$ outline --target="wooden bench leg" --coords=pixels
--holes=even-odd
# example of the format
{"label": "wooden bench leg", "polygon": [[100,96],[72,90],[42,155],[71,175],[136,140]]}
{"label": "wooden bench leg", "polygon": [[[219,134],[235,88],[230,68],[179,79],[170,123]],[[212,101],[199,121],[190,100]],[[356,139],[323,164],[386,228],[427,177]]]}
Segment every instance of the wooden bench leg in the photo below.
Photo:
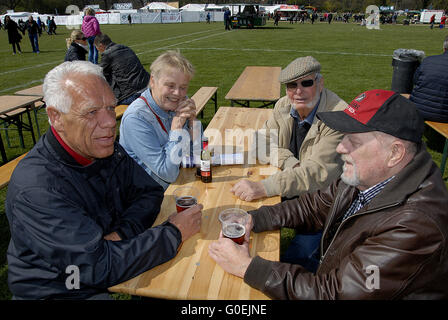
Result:
{"label": "wooden bench leg", "polygon": [[216,91],[213,98],[212,97],[212,101],[214,101],[215,105],[215,115],[217,111],[217,91]]}
{"label": "wooden bench leg", "polygon": [[32,122],[29,110],[27,107],[27,111],[26,111],[29,123],[29,128],[31,132],[32,138],[35,145],[36,143],[36,139],[34,133]]}
{"label": "wooden bench leg", "polygon": [[40,130],[38,118],[37,112],[38,114],[38,109],[39,108],[35,107],[33,109],[36,125],[38,136],[39,139],[41,135],[40,134]]}
{"label": "wooden bench leg", "polygon": [[6,153],[2,139],[1,134],[0,135],[0,151],[2,158],[3,163],[7,163],[8,162],[7,158]]}
{"label": "wooden bench leg", "polygon": [[443,151],[441,165],[440,170],[441,168],[442,177],[443,177],[445,169],[446,163],[448,156],[448,137],[445,141],[444,149]]}

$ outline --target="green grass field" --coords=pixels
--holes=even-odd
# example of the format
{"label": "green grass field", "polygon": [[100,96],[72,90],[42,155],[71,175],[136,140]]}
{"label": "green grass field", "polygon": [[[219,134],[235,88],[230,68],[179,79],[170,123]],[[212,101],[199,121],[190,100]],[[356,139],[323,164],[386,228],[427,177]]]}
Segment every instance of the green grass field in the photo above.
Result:
{"label": "green grass field", "polygon": [[[142,63],[148,71],[151,63],[161,53],[169,49],[179,49],[192,63],[196,69],[196,75],[190,84],[189,95],[193,95],[201,86],[218,86],[218,106],[225,106],[230,104],[224,97],[245,67],[251,65],[284,67],[294,59],[301,56],[312,55],[321,63],[326,86],[348,102],[360,93],[370,89],[390,89],[392,76],[392,54],[395,49],[402,48],[422,50],[428,56],[442,53],[442,41],[448,32],[437,28],[430,30],[428,26],[413,25],[409,26],[395,25],[382,25],[380,30],[370,30],[355,24],[334,23],[330,25],[325,23],[309,24],[291,24],[281,21],[279,27],[274,27],[271,19],[264,28],[225,31],[223,23],[150,24],[140,25],[101,25],[102,32],[108,34],[113,41],[131,47],[138,55]],[[58,26],[57,35],[50,36],[43,34],[39,41],[41,54],[33,54],[26,34],[21,43],[23,54],[13,56],[5,31],[0,31],[0,42],[2,46],[0,52],[0,95],[6,95],[42,83],[45,74],[52,68],[63,61],[66,49],[65,38],[69,37],[71,31],[62,26]],[[7,188],[3,188],[0,193],[0,299],[10,299],[10,293],[6,284],[7,273],[6,254],[9,238],[9,228],[4,212],[4,204]],[[435,162],[440,165],[443,140],[431,130],[426,130],[425,139]],[[6,147],[9,160],[31,149],[32,144],[30,135],[25,132],[26,148],[21,148],[14,130],[10,130],[11,148]],[[207,125],[214,113],[214,108],[211,102],[205,110],[203,125]],[[43,113],[40,118],[41,133],[49,126]],[[288,231],[282,233],[283,248],[293,233]]]}

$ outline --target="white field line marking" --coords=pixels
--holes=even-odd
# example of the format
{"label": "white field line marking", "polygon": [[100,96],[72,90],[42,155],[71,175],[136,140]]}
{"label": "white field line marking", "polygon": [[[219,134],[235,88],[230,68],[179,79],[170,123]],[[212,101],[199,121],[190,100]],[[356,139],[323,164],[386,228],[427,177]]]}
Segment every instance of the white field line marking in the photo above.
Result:
{"label": "white field line marking", "polygon": [[268,49],[246,48],[197,48],[187,47],[183,48],[181,47],[177,49],[184,50],[205,50],[228,51],[250,51],[273,52],[293,52],[310,53],[321,54],[342,55],[365,56],[372,56],[389,57],[393,56],[390,54],[379,54],[363,53],[341,52],[316,51],[314,50],[304,50],[282,49]]}
{"label": "white field line marking", "polygon": [[225,32],[221,32],[219,33],[206,36],[194,39],[181,42],[166,46],[156,48],[148,51],[144,51],[137,54],[138,55],[149,53],[160,50],[164,50],[168,48],[177,46],[183,44],[185,44],[201,40],[213,37],[218,36],[222,34],[228,34],[235,31],[229,31],[231,32],[226,31]]}
{"label": "white field line marking", "polygon": [[[162,39],[146,42],[141,43],[130,46],[131,47],[139,46],[148,44],[171,40],[183,37],[185,37],[193,35],[200,34],[217,30],[218,29],[213,29],[215,30],[209,30],[192,33],[183,35],[176,36],[168,38]],[[1,71],[0,76],[16,72],[19,72],[24,71],[30,69],[41,67],[53,64],[58,64],[63,61],[58,61],[60,62],[54,62],[36,65],[8,71],[2,72]],[[137,53],[137,55],[141,54],[142,53]],[[181,44],[185,42],[180,43]]]}
{"label": "white field line marking", "polygon": [[42,79],[34,80],[31,81],[27,83],[16,86],[9,88],[1,90],[0,89],[0,93],[2,93],[8,91],[22,88],[26,88],[33,84],[38,82],[42,83],[44,81],[43,77]]}
{"label": "white field line marking", "polygon": [[209,30],[203,31],[187,34],[181,35],[163,39],[149,41],[136,44],[129,46],[130,47],[135,47],[144,45],[154,43],[160,42],[167,41],[184,37],[200,34],[217,30],[218,29],[213,29],[215,30]]}
{"label": "white field line marking", "polygon": [[7,71],[3,72],[0,73],[0,76],[12,73],[24,71],[31,69],[47,66],[47,65],[58,64],[64,61],[54,61],[52,62],[41,64],[31,66],[18,69],[12,70]]}

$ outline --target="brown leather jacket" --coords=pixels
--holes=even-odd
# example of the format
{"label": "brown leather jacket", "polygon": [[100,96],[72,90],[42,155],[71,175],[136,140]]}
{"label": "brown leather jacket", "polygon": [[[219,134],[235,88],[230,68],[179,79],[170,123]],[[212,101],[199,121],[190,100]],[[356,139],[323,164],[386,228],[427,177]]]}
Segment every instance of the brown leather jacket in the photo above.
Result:
{"label": "brown leather jacket", "polygon": [[272,206],[266,206],[251,212],[254,218],[254,232],[279,229],[281,226],[295,228],[300,232],[310,232],[324,229],[321,245],[321,262],[316,274],[309,273],[299,265],[268,261],[257,256],[252,261],[244,276],[245,282],[275,299],[448,299],[448,192],[442,179],[440,171],[423,145],[415,157],[371,202],[341,224],[336,221],[344,214],[354,200],[358,192],[356,188],[348,186],[338,179],[326,189]]}

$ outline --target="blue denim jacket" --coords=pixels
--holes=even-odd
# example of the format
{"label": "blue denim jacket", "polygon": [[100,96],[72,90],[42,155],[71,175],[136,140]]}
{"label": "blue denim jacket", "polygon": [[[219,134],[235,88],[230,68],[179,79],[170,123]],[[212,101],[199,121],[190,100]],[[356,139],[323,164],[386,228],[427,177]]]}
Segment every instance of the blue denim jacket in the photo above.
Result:
{"label": "blue denim jacket", "polygon": [[[179,168],[183,156],[188,155],[192,152],[193,144],[190,140],[188,121],[185,123],[183,130],[170,130],[172,121],[176,112],[169,111],[165,111],[158,106],[151,94],[150,87],[141,94],[146,99],[153,111],[157,114],[168,133],[165,132],[154,114],[143,99],[138,98],[131,103],[125,112],[121,121],[120,128],[120,138],[119,142],[133,159],[146,170],[145,171],[165,189],[178,178]],[[200,126],[201,137],[202,135],[202,126]],[[200,139],[197,142],[200,148]],[[196,123],[201,124],[197,120]]]}

